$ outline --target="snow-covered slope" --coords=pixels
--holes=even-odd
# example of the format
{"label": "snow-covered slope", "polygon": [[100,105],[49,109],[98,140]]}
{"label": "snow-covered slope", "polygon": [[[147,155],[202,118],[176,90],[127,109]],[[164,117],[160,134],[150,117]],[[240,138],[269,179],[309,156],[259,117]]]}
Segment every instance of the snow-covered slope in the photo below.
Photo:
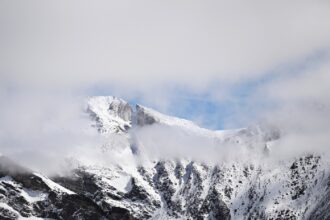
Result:
{"label": "snow-covered slope", "polygon": [[[91,117],[93,126],[97,128],[101,136],[109,137],[111,147],[94,148],[98,150],[117,155],[118,160],[111,161],[107,164],[84,164],[82,160],[80,165],[73,170],[71,175],[46,177],[28,170],[17,172],[18,166],[12,163],[0,167],[0,216],[5,216],[5,219],[17,219],[19,216],[64,219],[221,219],[329,219],[330,196],[329,179],[329,161],[319,155],[308,154],[283,160],[271,160],[274,145],[281,137],[280,130],[266,124],[229,131],[213,131],[202,128],[189,121],[165,115],[137,104],[134,110],[126,101],[113,97],[90,97],[87,102],[87,112]],[[188,154],[184,157],[150,157],[146,152],[146,144],[139,131],[145,129],[154,130],[161,125],[162,131],[174,129],[174,133],[180,133],[180,138],[191,140],[203,140],[202,144],[211,143],[212,146],[200,146],[203,150],[197,152],[210,157],[214,154],[225,154],[229,147],[238,159],[213,161],[203,160],[196,160]],[[247,159],[239,158],[243,154],[252,155]],[[120,146],[113,139],[118,138],[122,139]],[[166,132],[165,141],[177,136],[168,136]]]}
{"label": "snow-covered slope", "polygon": [[102,133],[118,133],[126,131],[131,125],[131,118],[132,110],[129,104],[125,101],[121,99],[111,96],[102,96],[98,97],[90,97],[87,101],[87,110],[94,123],[95,127]]}

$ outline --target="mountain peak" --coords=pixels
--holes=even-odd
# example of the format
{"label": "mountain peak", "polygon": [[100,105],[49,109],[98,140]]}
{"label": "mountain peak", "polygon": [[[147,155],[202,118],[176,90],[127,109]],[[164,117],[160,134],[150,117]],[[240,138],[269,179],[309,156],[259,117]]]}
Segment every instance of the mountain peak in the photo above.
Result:
{"label": "mountain peak", "polygon": [[137,104],[134,109],[128,102],[122,99],[112,96],[95,96],[87,98],[87,111],[92,119],[95,123],[95,127],[102,133],[120,133],[125,132],[133,125],[143,126],[152,124],[157,123],[163,124],[169,126],[174,126],[184,128],[191,130],[207,130],[201,128],[192,122],[188,120],[166,115],[159,112],[150,108]]}
{"label": "mountain peak", "polygon": [[95,126],[102,133],[118,133],[126,131],[131,126],[132,108],[127,102],[122,99],[112,96],[95,96],[93,97],[89,97],[87,101],[87,111],[94,122],[96,123]]}

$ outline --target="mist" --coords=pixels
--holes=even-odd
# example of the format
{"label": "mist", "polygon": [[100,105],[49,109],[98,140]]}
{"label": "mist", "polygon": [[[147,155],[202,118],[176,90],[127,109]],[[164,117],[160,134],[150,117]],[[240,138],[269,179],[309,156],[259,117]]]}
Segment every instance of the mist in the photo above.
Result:
{"label": "mist", "polygon": [[[140,151],[143,155],[143,159],[152,161],[163,160],[179,160],[196,161],[208,164],[217,164],[231,162],[246,161],[250,159],[259,159],[262,155],[262,150],[264,146],[255,146],[255,151],[249,151],[249,148],[235,143],[225,143],[222,139],[185,130],[179,127],[155,124],[150,126],[143,127],[138,128],[131,132],[136,137],[136,141]],[[256,143],[257,145],[261,143]]]}

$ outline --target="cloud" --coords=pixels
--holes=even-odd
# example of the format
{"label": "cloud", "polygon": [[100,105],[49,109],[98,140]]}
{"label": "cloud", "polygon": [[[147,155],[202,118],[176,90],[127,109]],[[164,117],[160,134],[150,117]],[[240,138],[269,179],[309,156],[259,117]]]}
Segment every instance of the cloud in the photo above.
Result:
{"label": "cloud", "polygon": [[9,156],[32,168],[45,169],[55,171],[66,156],[70,156],[73,150],[80,146],[82,148],[87,145],[95,145],[101,142],[97,138],[97,132],[91,129],[88,117],[82,113],[81,102],[83,100],[76,97],[65,96],[62,94],[52,95],[40,93],[30,93],[14,91],[16,92],[7,92],[4,96],[0,97],[1,107],[0,122],[0,153]]}
{"label": "cloud", "polygon": [[298,74],[290,74],[284,77],[278,78],[260,86],[254,95],[256,99],[271,100],[274,104],[271,108],[261,109],[260,117],[266,119],[281,128],[286,134],[282,139],[280,144],[276,153],[283,157],[288,156],[297,155],[308,152],[328,155],[329,151],[330,133],[330,90],[330,63],[327,59],[327,62],[312,68],[308,68]]}
{"label": "cloud", "polygon": [[[231,141],[227,141],[220,135],[216,137],[190,131],[183,128],[161,124],[154,124],[150,126],[138,127],[130,131],[130,133],[134,138],[135,143],[140,151],[140,159],[144,164],[145,161],[162,160],[192,160],[209,164],[214,164],[226,162],[241,161],[247,162],[249,160],[259,160],[266,155],[263,155],[264,143],[256,138],[254,139],[255,143],[252,150],[246,145],[237,143],[234,135],[232,137],[229,135],[223,137],[230,137]],[[237,137],[243,141],[245,137]]]}
{"label": "cloud", "polygon": [[325,1],[239,1],[139,1],[97,1],[92,4],[87,1],[58,1],[54,2],[34,1],[1,1],[0,21],[1,29],[0,44],[2,49],[0,53],[1,61],[0,65],[1,81],[30,86],[79,87],[104,82],[129,89],[146,92],[165,84],[179,84],[196,89],[206,89],[209,83],[216,79],[227,82],[244,80],[262,75],[274,67],[298,60],[325,48],[329,48],[330,40],[329,3]]}

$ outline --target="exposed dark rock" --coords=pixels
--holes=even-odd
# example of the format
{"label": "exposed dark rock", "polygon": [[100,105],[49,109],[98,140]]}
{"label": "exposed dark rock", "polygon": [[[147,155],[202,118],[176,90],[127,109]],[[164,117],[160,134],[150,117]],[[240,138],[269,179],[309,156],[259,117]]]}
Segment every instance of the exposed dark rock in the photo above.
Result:
{"label": "exposed dark rock", "polygon": [[142,106],[138,105],[136,105],[136,121],[137,125],[141,126],[146,125],[150,125],[156,122],[156,119],[152,116],[148,114]]}
{"label": "exposed dark rock", "polygon": [[[231,219],[229,207],[228,209],[227,205],[220,199],[220,195],[214,188],[210,190],[202,205],[200,210],[200,214],[204,214],[208,214],[210,218],[222,220],[229,220]],[[199,215],[198,218],[203,219],[201,216],[202,215]]]}

